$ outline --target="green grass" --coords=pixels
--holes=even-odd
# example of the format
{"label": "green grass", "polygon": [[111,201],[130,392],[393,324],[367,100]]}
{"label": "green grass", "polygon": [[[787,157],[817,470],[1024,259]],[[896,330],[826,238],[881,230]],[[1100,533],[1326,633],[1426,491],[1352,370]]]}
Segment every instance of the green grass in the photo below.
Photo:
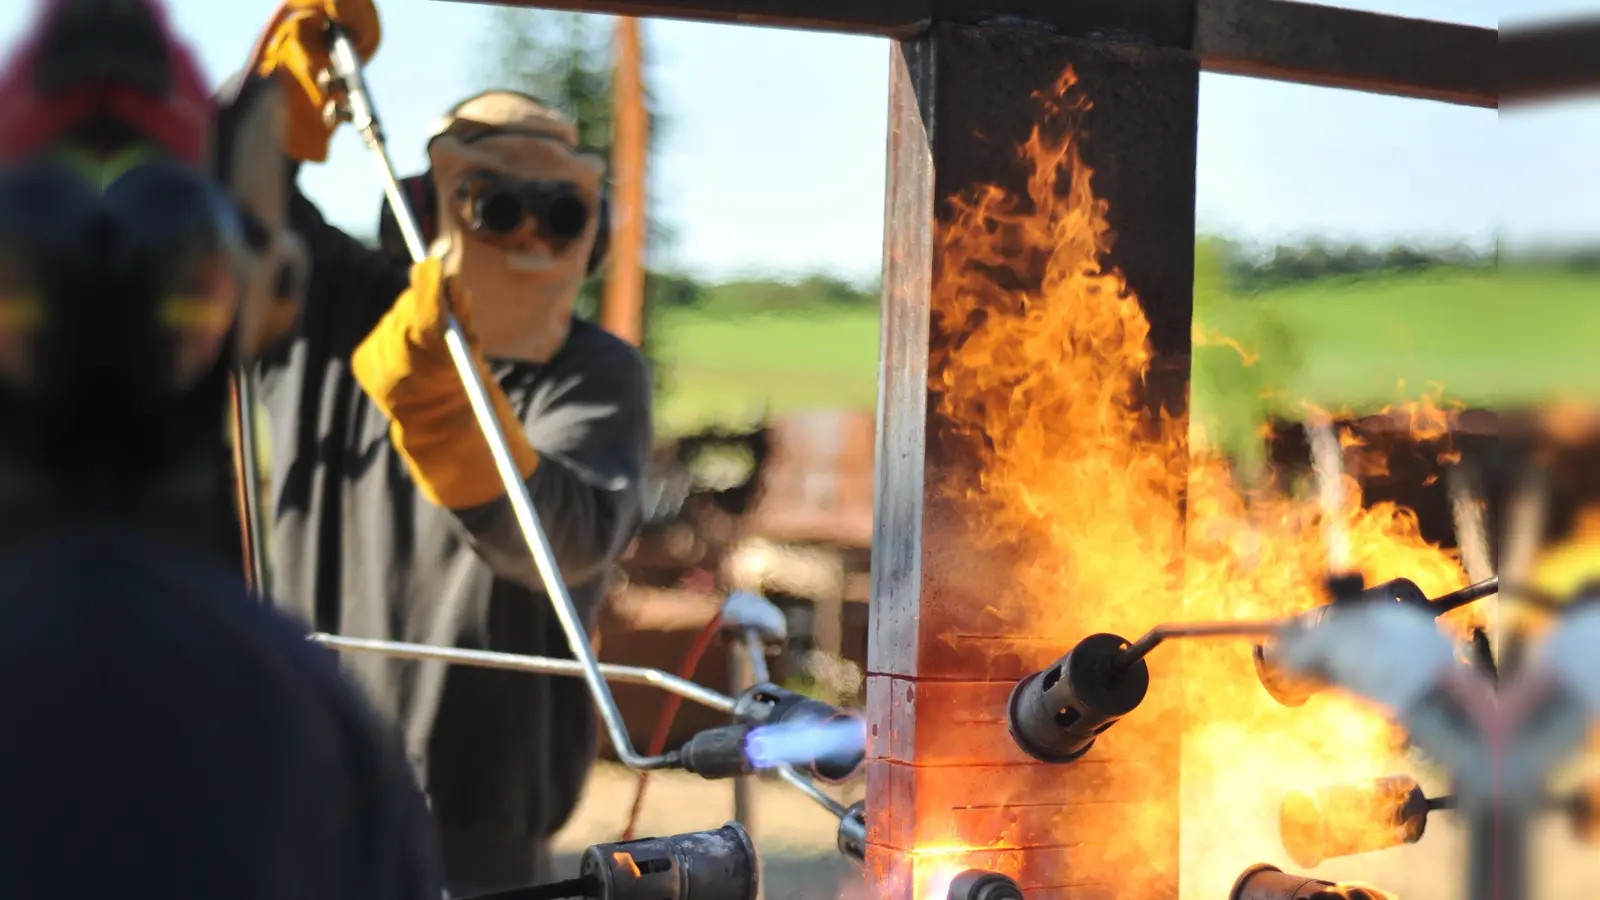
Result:
{"label": "green grass", "polygon": [[720,316],[689,310],[665,310],[652,321],[652,337],[667,368],[667,385],[657,407],[658,430],[670,435],[710,425],[742,425],[758,421],[764,414],[814,408],[856,408],[875,405],[878,343],[878,315],[876,309],[848,308]]}
{"label": "green grass", "polygon": [[[1558,395],[1600,398],[1600,277],[1553,272],[1514,271],[1497,274],[1451,273],[1320,282],[1248,298],[1197,289],[1197,320],[1207,334],[1228,336],[1258,359],[1246,367],[1237,351],[1223,346],[1196,346],[1194,358],[1193,410],[1210,438],[1232,447],[1251,440],[1259,423],[1268,416],[1299,417],[1302,401],[1364,413],[1427,393],[1442,401],[1494,406],[1534,402]],[[780,311],[748,316],[680,310],[663,311],[652,334],[670,368],[658,411],[661,431],[674,434],[709,424],[745,424],[767,413],[818,407],[863,407],[875,403],[879,321],[875,310],[834,308],[820,311]]]}
{"label": "green grass", "polygon": [[1224,335],[1238,342],[1246,353],[1260,357],[1247,366],[1237,349],[1221,346],[1195,347],[1192,394],[1194,416],[1214,441],[1233,451],[1247,441],[1264,418],[1302,418],[1306,401],[1324,408],[1362,413],[1427,395],[1438,402],[1490,407],[1535,403],[1559,397],[1600,398],[1600,366],[1592,360],[1600,329],[1600,278],[1560,273],[1512,271],[1495,275],[1464,273],[1319,283],[1251,298],[1212,296],[1197,302],[1197,320],[1207,336]]}

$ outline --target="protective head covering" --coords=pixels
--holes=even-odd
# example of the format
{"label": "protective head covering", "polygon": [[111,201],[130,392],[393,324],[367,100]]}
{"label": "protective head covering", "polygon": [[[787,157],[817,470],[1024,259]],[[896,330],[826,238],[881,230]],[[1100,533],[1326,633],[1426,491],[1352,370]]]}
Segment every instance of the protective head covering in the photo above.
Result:
{"label": "protective head covering", "polygon": [[[155,467],[195,440],[216,442],[253,257],[249,247],[267,242],[214,177],[213,108],[189,50],[171,34],[163,12],[152,0],[53,0],[0,78],[0,393],[8,412],[34,424],[10,439],[42,463],[76,469],[98,460],[125,472]],[[115,454],[93,436],[110,432],[120,436]]]}
{"label": "protective head covering", "polygon": [[567,339],[575,299],[588,273],[600,225],[604,162],[597,154],[578,148],[576,127],[567,118],[516,92],[490,91],[459,104],[438,123],[428,147],[434,190],[440,209],[433,253],[444,258],[446,275],[467,291],[488,355],[501,355],[494,345],[503,332],[519,358],[538,363],[550,359]]}

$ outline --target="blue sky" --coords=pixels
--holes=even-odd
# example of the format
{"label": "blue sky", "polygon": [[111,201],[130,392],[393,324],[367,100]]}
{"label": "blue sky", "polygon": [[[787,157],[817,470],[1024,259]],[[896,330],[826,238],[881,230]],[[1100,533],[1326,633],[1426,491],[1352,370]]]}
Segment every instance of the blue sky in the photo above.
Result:
{"label": "blue sky", "polygon": [[[1197,208],[1202,227],[1260,241],[1312,235],[1379,240],[1408,237],[1486,242],[1498,228],[1509,237],[1600,237],[1600,100],[1508,113],[1209,75],[1202,80]],[[649,75],[673,122],[653,178],[678,237],[670,263],[712,278],[747,271],[790,273],[824,270],[852,278],[872,278],[880,265],[888,46],[877,39],[661,21],[648,23]],[[407,171],[421,167],[421,134],[439,112],[471,91],[491,85],[481,62],[492,15],[487,7],[441,0],[379,0],[386,39],[368,75],[398,165]],[[167,0],[182,31],[195,43],[214,82],[239,65],[276,0]],[[358,231],[372,230],[381,193],[361,141],[347,130],[336,139],[331,161],[306,173],[303,184],[332,220]],[[1498,24],[1503,0],[1339,0],[1338,5],[1487,26]],[[1593,10],[1596,0],[1519,0],[1519,17]],[[0,3],[0,42],[15,40],[32,3]]]}

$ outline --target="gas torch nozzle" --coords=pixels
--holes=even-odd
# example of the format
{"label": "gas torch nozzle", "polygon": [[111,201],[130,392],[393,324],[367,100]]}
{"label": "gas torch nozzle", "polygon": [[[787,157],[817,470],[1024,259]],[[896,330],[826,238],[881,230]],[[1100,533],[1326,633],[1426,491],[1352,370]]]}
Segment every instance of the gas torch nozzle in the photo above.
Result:
{"label": "gas torch nozzle", "polygon": [[1013,879],[998,873],[975,869],[962,872],[953,879],[947,894],[947,900],[1026,900],[1019,886]]}
{"label": "gas torch nozzle", "polygon": [[1389,894],[1370,887],[1337,883],[1305,876],[1286,873],[1276,867],[1264,863],[1248,868],[1236,881],[1229,895],[1229,900],[1393,900]]}
{"label": "gas torch nozzle", "polygon": [[1314,867],[1329,859],[1371,852],[1416,842],[1422,838],[1430,812],[1454,806],[1452,797],[1427,798],[1416,780],[1404,774],[1371,780],[1336,784],[1288,792],[1280,804],[1279,835],[1289,856],[1299,866]]}
{"label": "gas torch nozzle", "polygon": [[1102,633],[1087,636],[1050,667],[1020,680],[1009,697],[1007,710],[1008,730],[1020,749],[1042,762],[1067,763],[1078,760],[1092,748],[1097,737],[1142,703],[1149,689],[1150,675],[1145,657],[1160,644],[1172,638],[1257,636],[1271,633],[1276,624],[1247,622],[1212,622],[1208,623],[1177,623],[1158,626],[1131,643],[1116,634]]}
{"label": "gas torch nozzle", "polygon": [[[1362,589],[1350,579],[1336,579],[1329,583],[1334,600],[1293,617],[1295,621],[1311,625],[1342,606],[1371,602],[1409,603],[1427,610],[1437,617],[1499,592],[1499,577],[1495,576],[1431,599],[1412,580],[1400,578]],[[1253,658],[1259,681],[1270,696],[1285,707],[1300,707],[1325,687],[1316,680],[1291,673],[1276,660],[1273,643],[1264,641],[1254,647]]]}

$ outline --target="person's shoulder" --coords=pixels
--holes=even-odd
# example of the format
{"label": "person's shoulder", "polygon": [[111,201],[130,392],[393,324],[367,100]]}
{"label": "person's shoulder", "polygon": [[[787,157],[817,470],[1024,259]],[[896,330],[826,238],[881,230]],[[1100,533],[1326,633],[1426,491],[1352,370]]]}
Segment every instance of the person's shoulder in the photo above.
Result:
{"label": "person's shoulder", "polygon": [[573,361],[626,368],[641,371],[648,367],[642,354],[637,348],[592,321],[574,317],[571,331],[560,355]]}
{"label": "person's shoulder", "polygon": [[580,374],[587,380],[608,384],[617,389],[648,390],[651,382],[649,364],[639,349],[593,322],[575,317],[568,339],[550,368],[555,375],[570,373]]}

